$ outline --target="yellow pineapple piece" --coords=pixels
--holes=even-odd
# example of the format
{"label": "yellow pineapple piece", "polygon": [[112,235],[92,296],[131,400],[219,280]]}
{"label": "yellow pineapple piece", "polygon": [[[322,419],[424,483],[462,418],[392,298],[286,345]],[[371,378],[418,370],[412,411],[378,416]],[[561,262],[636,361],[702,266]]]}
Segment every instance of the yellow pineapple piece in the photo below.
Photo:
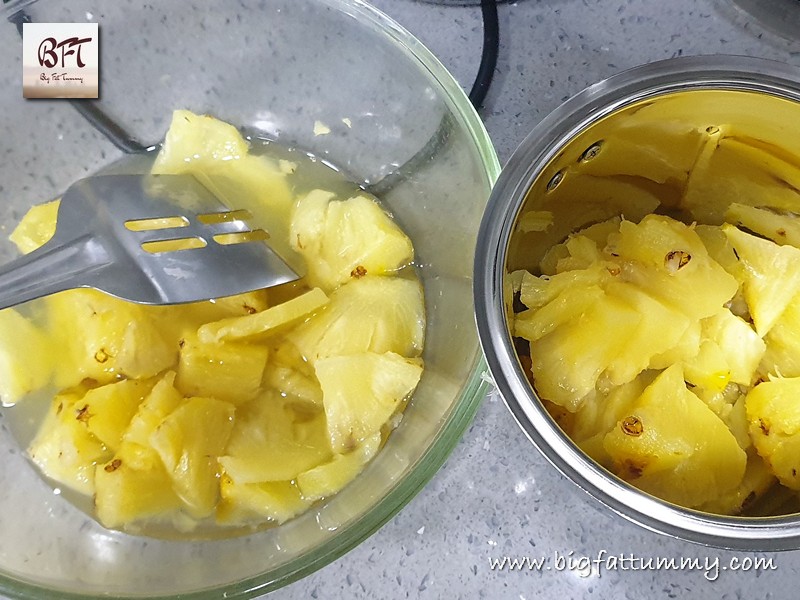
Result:
{"label": "yellow pineapple piece", "polygon": [[58,293],[44,299],[50,335],[65,352],[59,359],[56,383],[61,387],[75,385],[87,377],[104,384],[123,376],[133,378],[151,377],[176,364],[178,352],[178,346],[167,338],[158,321],[146,307],[123,301],[94,290],[78,289]]}
{"label": "yellow pineapple piece", "polygon": [[368,352],[359,354],[330,357],[316,361],[315,368],[322,390],[328,430],[332,449],[339,453],[347,452],[361,442],[379,431],[416,387],[422,374],[422,366],[419,359],[408,359],[391,352],[381,354]]}
{"label": "yellow pineapple piece", "polygon": [[700,319],[714,314],[733,297],[738,288],[738,282],[717,263],[711,259],[701,239],[692,228],[672,219],[659,215],[648,215],[638,225],[628,221],[621,222],[619,233],[610,235],[607,251],[619,256],[623,262],[620,279],[634,284],[669,306],[677,307],[691,319]]}
{"label": "yellow pineapple piece", "polygon": [[183,502],[188,513],[195,518],[202,518],[213,513],[219,497],[218,468],[217,457],[223,453],[233,428],[234,408],[232,404],[209,398],[194,397],[184,401],[165,418],[150,437],[150,443],[160,457],[172,481],[174,490]]}
{"label": "yellow pineapple piece", "polygon": [[698,386],[689,386],[690,391],[700,399],[723,421],[734,436],[742,449],[747,450],[752,447],[749,431],[749,425],[746,414],[745,405],[746,388],[733,383],[729,383],[721,390]]}
{"label": "yellow pineapple piece", "polygon": [[605,436],[603,444],[613,462],[613,470],[617,475],[646,492],[671,502],[689,507],[698,506],[732,490],[740,484],[745,472],[746,455],[724,423],[698,398],[686,388],[680,366],[675,365],[662,372],[631,407],[629,415],[620,420],[619,425]]}
{"label": "yellow pineapple piece", "polygon": [[599,379],[603,385],[619,385],[630,382],[643,371],[649,368],[653,368],[652,359],[679,346],[683,339],[684,333],[691,327],[691,320],[686,316],[684,311],[665,303],[633,285],[620,280],[613,280],[606,284],[607,294],[622,301],[633,308],[640,317],[637,327],[628,338],[622,351],[612,359]]}
{"label": "yellow pineapple piece", "polygon": [[112,452],[98,439],[90,433],[81,421],[81,411],[75,406],[83,397],[83,389],[72,392],[66,392],[56,395],[45,418],[27,452],[31,459],[41,470],[43,474],[59,484],[84,494],[91,495],[95,489],[95,466],[111,458]]}
{"label": "yellow pineapple piece", "polygon": [[722,348],[715,341],[706,339],[701,342],[697,354],[682,361],[686,383],[712,391],[721,391],[731,382],[731,371]]}
{"label": "yellow pineapple piece", "polygon": [[116,451],[119,447],[125,432],[143,400],[148,396],[155,383],[153,380],[122,380],[117,382],[105,385],[88,391],[81,400],[74,405],[79,414],[79,421],[84,423],[89,432],[102,442],[108,448],[112,451]]}
{"label": "yellow pineapple piece", "polygon": [[297,478],[297,485],[304,498],[311,500],[316,500],[336,494],[355,478],[375,455],[380,447],[381,435],[376,434],[367,438],[354,450],[346,454],[336,454],[330,461],[299,474]]}
{"label": "yellow pineapple piece", "polygon": [[715,225],[721,224],[732,201],[754,204],[780,210],[794,210],[800,200],[800,179],[797,175],[797,167],[755,146],[746,138],[725,137],[721,139],[712,139],[693,169],[683,199],[683,204],[697,221]]}
{"label": "yellow pineapple piece", "polygon": [[650,359],[650,368],[655,369],[664,369],[676,363],[680,363],[689,358],[697,355],[701,342],[701,325],[700,321],[690,322],[689,326],[683,333],[681,337],[675,345],[667,351],[653,355]]}
{"label": "yellow pineapple piece", "polygon": [[320,358],[345,354],[353,354],[367,351],[376,353],[393,352],[409,357],[418,356],[422,350],[425,328],[425,318],[423,294],[419,281],[395,277],[367,276],[344,285],[334,291],[325,307],[308,320],[287,333],[287,339],[296,345],[306,360],[313,364]]}
{"label": "yellow pineapple piece", "polygon": [[328,302],[328,297],[319,287],[314,289],[294,298],[265,310],[248,315],[230,318],[206,324],[200,327],[198,331],[198,339],[204,343],[211,343],[234,340],[248,340],[273,334],[277,331],[295,323],[317,310]]}
{"label": "yellow pineapple piece", "polygon": [[0,339],[6,342],[0,346],[0,401],[5,406],[10,406],[29,394],[45,387],[51,381],[58,358],[45,333],[30,320],[11,307],[0,311]]}
{"label": "yellow pineapple piece", "polygon": [[593,241],[598,251],[602,252],[606,248],[608,236],[613,233],[618,232],[621,217],[613,217],[604,221],[590,225],[569,236],[566,241],[555,245],[549,249],[540,262],[540,269],[542,274],[553,275],[560,272],[577,268],[586,268],[586,266],[578,267],[567,261],[561,263],[560,260],[570,258],[572,254],[568,245],[571,238],[579,236]]}
{"label": "yellow pineapple piece", "polygon": [[396,271],[409,264],[413,259],[413,248],[409,239],[373,198],[361,195],[343,201],[334,199],[334,195],[324,190],[314,190],[307,195],[299,199],[294,209],[289,237],[294,249],[305,257],[308,270],[307,278],[312,285],[331,291],[341,284],[368,275],[384,275]]}
{"label": "yellow pineapple piece", "polygon": [[528,308],[537,309],[552,301],[564,291],[571,288],[584,288],[596,285],[602,287],[619,272],[619,265],[613,262],[603,261],[586,268],[566,271],[550,276],[543,276],[537,277],[526,271],[521,271],[520,284],[520,301]]}
{"label": "yellow pineapple piece", "polygon": [[268,347],[261,345],[237,342],[215,343],[202,343],[194,335],[183,339],[175,386],[186,396],[195,396],[210,397],[236,404],[240,404],[254,398],[260,390],[264,369],[268,356]]}
{"label": "yellow pineapple piece", "polygon": [[96,492],[94,497],[95,511],[98,519],[107,528],[124,528],[140,521],[157,519],[168,520],[183,506],[181,500],[173,490],[172,481],[160,459],[153,449],[125,442],[113,458],[102,464],[97,465],[95,474]]}
{"label": "yellow pineapple piece", "polygon": [[763,459],[755,452],[749,452],[744,476],[740,484],[731,491],[700,505],[698,509],[711,513],[725,515],[738,515],[745,513],[778,482]]}
{"label": "yellow pineapple piece", "polygon": [[517,224],[517,228],[522,232],[547,231],[553,224],[553,214],[549,211],[542,211],[530,210],[525,212],[521,215]]}
{"label": "yellow pineapple piece", "polygon": [[263,384],[290,400],[295,400],[322,408],[322,391],[312,366],[304,360],[302,356],[294,345],[285,341],[270,349],[270,358],[265,368]]}
{"label": "yellow pineapple piece", "polygon": [[704,337],[715,342],[721,351],[730,371],[730,381],[747,386],[752,384],[756,376],[756,371],[763,357],[766,347],[764,342],[749,323],[737,316],[728,309],[724,308],[713,315],[703,320],[701,325]]}
{"label": "yellow pineapple piece", "polygon": [[768,207],[757,207],[733,202],[726,212],[726,221],[739,227],[743,227],[751,231],[771,240],[779,245],[791,245],[795,247],[800,247],[800,223],[796,214],[785,211],[777,211]]}
{"label": "yellow pineapple piece", "polygon": [[800,377],[776,378],[758,384],[748,392],[745,402],[746,412],[750,427],[750,435],[757,452],[768,464],[771,471],[783,485],[794,490],[800,490],[800,404],[797,400],[800,389]]}
{"label": "yellow pineapple piece", "polygon": [[280,524],[306,510],[312,502],[303,497],[296,485],[289,481],[280,481],[257,483],[237,483],[228,475],[223,473],[221,480],[221,500],[216,511],[216,519],[219,524],[230,526],[255,524],[267,520]]}
{"label": "yellow pineapple piece", "polygon": [[269,292],[265,289],[261,289],[216,299],[208,302],[216,306],[219,310],[224,312],[231,316],[247,315],[266,310],[269,306]]}
{"label": "yellow pineapple piece", "polygon": [[762,337],[768,333],[795,295],[800,294],[800,250],[791,246],[779,246],[773,242],[746,233],[731,225],[721,226],[743,265],[743,276],[742,283],[744,295],[757,332]]}
{"label": "yellow pineapple piece", "polygon": [[150,392],[138,407],[123,435],[123,442],[133,443],[143,446],[150,446],[150,437],[167,416],[181,404],[184,396],[174,387],[175,371],[168,371],[161,379],[157,381]]}
{"label": "yellow pineapple piece", "polygon": [[573,412],[578,409],[586,396],[594,391],[599,377],[606,369],[625,349],[629,339],[636,335],[642,316],[628,303],[618,298],[606,294],[602,299],[594,303],[576,319],[563,324],[530,345],[534,385],[541,396]]}
{"label": "yellow pineapple piece", "polygon": [[800,294],[791,300],[784,311],[765,336],[766,348],[759,370],[763,375],[771,374],[787,377],[800,377]]}
{"label": "yellow pineapple piece", "polygon": [[213,168],[224,162],[240,159],[248,154],[249,148],[248,144],[234,126],[206,115],[198,115],[186,110],[175,110],[173,114],[171,123],[162,149],[157,157],[152,169],[153,174],[173,173],[191,164],[209,168]]}
{"label": "yellow pineapple piece", "polygon": [[22,254],[27,254],[43,245],[52,238],[56,228],[57,215],[60,202],[59,199],[32,206],[11,234],[9,238],[17,247]]}
{"label": "yellow pineapple piece", "polygon": [[289,245],[289,224],[293,198],[285,173],[276,160],[249,154],[249,144],[233,126],[209,116],[197,115],[185,110],[176,110],[174,114],[162,148],[157,157],[151,170],[153,174],[192,174],[214,193],[229,208],[249,211],[250,216],[247,220],[249,225],[266,230],[270,235],[270,246],[296,270],[303,268],[303,261]]}
{"label": "yellow pineapple piece", "polygon": [[514,334],[527,340],[533,342],[548,334],[560,325],[580,317],[590,306],[604,297],[606,293],[597,285],[589,285],[585,287],[575,286],[566,289],[548,303],[539,308],[526,310],[515,315],[513,322]]}
{"label": "yellow pineapple piece", "polygon": [[300,413],[293,409],[293,404],[276,393],[266,393],[238,408],[236,421],[224,455],[218,459],[226,473],[237,483],[244,484],[272,481],[287,481],[296,478],[298,474],[325,462],[332,455],[328,438],[324,412],[318,409]]}

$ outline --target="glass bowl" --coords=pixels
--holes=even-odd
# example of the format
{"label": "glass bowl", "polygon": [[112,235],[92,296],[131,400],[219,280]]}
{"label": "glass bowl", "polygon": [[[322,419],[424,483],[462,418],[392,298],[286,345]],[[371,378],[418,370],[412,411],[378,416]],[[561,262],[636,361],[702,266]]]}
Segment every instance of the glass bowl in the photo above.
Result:
{"label": "glass bowl", "polygon": [[[86,0],[11,1],[0,10],[7,46],[22,47],[8,18],[23,8],[34,22],[100,22],[100,108],[144,146],[157,144],[165,132],[174,108],[184,108],[212,115],[328,161],[377,194],[413,240],[427,301],[426,372],[399,425],[373,463],[343,492],[280,527],[242,537],[205,541],[167,541],[133,536],[105,529],[53,492],[30,465],[4,424],[0,434],[0,483],[5,491],[0,500],[0,593],[16,598],[137,597],[250,598],[291,582],[341,556],[379,528],[418,492],[445,460],[488,390],[475,327],[471,289],[475,237],[499,164],[487,134],[459,85],[421,43],[384,15],[357,0],[269,0],[258,2],[143,3],[137,7]],[[20,51],[0,55],[0,68],[9,82],[0,92],[4,118],[0,124],[0,223],[6,235],[29,206],[57,196],[77,179],[113,163],[124,154],[83,119],[67,100],[23,100]],[[0,249],[3,263],[14,254],[5,238]],[[317,120],[330,126],[328,135],[314,135]]]}

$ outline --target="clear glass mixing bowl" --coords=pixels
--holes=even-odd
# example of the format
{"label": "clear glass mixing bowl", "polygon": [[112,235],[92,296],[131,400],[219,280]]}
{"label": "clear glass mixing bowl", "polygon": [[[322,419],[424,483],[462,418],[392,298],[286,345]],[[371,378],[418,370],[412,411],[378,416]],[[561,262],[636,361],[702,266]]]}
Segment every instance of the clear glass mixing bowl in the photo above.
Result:
{"label": "clear glass mixing bowl", "polygon": [[[0,432],[0,569],[0,593],[17,598],[126,597],[252,597],[293,581],[344,554],[386,522],[426,483],[452,449],[487,391],[474,323],[471,287],[475,236],[499,164],[483,126],[458,84],[420,43],[390,19],[356,0],[278,0],[229,2],[111,3],[98,0],[10,1],[0,11],[4,53],[0,54],[0,70],[7,84],[0,88],[0,224],[7,235],[29,205],[57,196],[74,181],[117,160],[123,153],[92,128],[66,100],[23,100],[22,93],[21,43],[14,26],[5,20],[22,7],[37,22],[100,22],[100,107],[145,146],[159,142],[176,107],[215,116],[316,155],[342,168],[353,180],[372,187],[414,241],[427,299],[426,372],[399,426],[377,458],[348,488],[321,506],[280,527],[244,537],[200,542],[154,540],[107,530],[52,492],[24,457],[5,425]],[[315,120],[330,126],[329,135],[314,135]],[[5,238],[0,249],[1,262],[13,256]]]}

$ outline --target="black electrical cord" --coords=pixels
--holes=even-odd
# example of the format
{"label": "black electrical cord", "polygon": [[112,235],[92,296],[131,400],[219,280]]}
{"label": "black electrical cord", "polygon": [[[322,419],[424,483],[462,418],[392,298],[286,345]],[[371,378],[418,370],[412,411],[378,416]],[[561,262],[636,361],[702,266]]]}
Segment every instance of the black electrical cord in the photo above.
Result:
{"label": "black electrical cord", "polygon": [[472,87],[469,93],[469,98],[476,110],[481,110],[493,78],[497,63],[499,51],[499,23],[496,0],[481,0],[481,8],[483,24],[483,42],[480,66]]}

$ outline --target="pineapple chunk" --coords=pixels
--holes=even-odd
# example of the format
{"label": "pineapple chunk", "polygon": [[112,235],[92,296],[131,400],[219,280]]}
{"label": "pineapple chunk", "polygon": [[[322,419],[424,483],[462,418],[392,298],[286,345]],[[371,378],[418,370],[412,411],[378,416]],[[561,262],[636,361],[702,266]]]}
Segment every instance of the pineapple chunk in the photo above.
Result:
{"label": "pineapple chunk", "polygon": [[150,437],[150,443],[160,457],[173,483],[173,488],[183,502],[188,513],[195,518],[203,518],[213,513],[219,497],[218,468],[217,457],[223,453],[234,425],[234,405],[210,398],[195,397],[186,400],[166,417]]}
{"label": "pineapple chunk", "polygon": [[176,110],[162,148],[157,157],[151,170],[152,174],[192,174],[217,196],[228,207],[249,211],[248,225],[266,230],[270,235],[270,246],[297,271],[302,272],[303,260],[289,245],[289,224],[292,207],[292,195],[286,176],[277,161],[261,156],[249,155],[249,144],[232,125],[205,115],[197,115],[185,110]]}
{"label": "pineapple chunk", "polygon": [[540,211],[530,210],[523,213],[520,217],[517,226],[520,231],[524,232],[547,231],[553,224],[553,214],[549,211]]}
{"label": "pineapple chunk", "polygon": [[725,224],[723,229],[744,267],[742,284],[744,295],[757,332],[762,337],[768,333],[795,295],[800,294],[800,250],[791,246],[778,246],[773,242],[746,233],[733,226]]}
{"label": "pineapple chunk", "polygon": [[189,165],[198,165],[198,168],[215,168],[227,161],[240,159],[248,154],[249,148],[247,143],[235,127],[225,122],[206,115],[198,115],[186,110],[175,110],[163,146],[157,157],[152,169],[152,174],[167,174],[180,172]]}
{"label": "pineapple chunk", "polygon": [[731,380],[731,371],[722,348],[714,340],[703,340],[699,346],[698,353],[682,362],[686,382],[694,386],[713,391],[722,391]]}
{"label": "pineapple chunk", "polygon": [[710,139],[709,144],[694,167],[685,192],[683,203],[697,221],[715,225],[721,224],[733,199],[743,203],[762,205],[766,203],[773,209],[792,210],[798,206],[800,183],[795,166],[755,146],[746,138],[725,137],[721,139]]}
{"label": "pineapple chunk", "polygon": [[78,412],[78,420],[84,423],[89,432],[97,438],[111,450],[115,451],[119,448],[124,434],[141,403],[150,392],[155,382],[151,380],[122,380],[117,382],[105,385],[88,391],[82,399],[75,404],[75,408]]}
{"label": "pineapple chunk", "polygon": [[266,336],[295,323],[326,304],[329,300],[325,293],[319,288],[316,288],[297,297],[262,311],[245,316],[229,318],[201,326],[198,331],[198,339],[204,343],[212,343],[233,340],[248,340],[253,338]]}
{"label": "pineapple chunk", "polygon": [[750,425],[750,434],[754,445],[759,454],[768,464],[772,472],[784,486],[794,490],[800,490],[800,404],[797,400],[800,390],[800,378],[777,378],[760,383],[750,390],[745,401],[746,414]]}
{"label": "pineapple chunk", "polygon": [[613,462],[613,471],[619,476],[646,492],[671,502],[688,507],[698,506],[733,490],[742,480],[745,471],[746,455],[724,423],[699,399],[686,388],[680,366],[675,365],[662,372],[633,405],[628,416],[622,419],[617,427],[605,436],[603,444]]}
{"label": "pineapple chunk", "polygon": [[294,480],[299,474],[328,460],[331,455],[324,414],[320,409],[299,413],[292,403],[273,393],[266,393],[239,408],[236,420],[225,454],[218,459],[226,473],[238,484]]}
{"label": "pineapple chunk", "polygon": [[80,412],[75,406],[83,397],[83,391],[61,393],[55,397],[45,419],[27,452],[34,464],[38,466],[45,475],[59,484],[84,494],[91,495],[95,490],[95,466],[111,458],[112,452],[107,449],[100,440],[91,434],[80,420]]}
{"label": "pineapple chunk", "polygon": [[265,369],[263,383],[268,387],[287,399],[309,404],[322,408],[322,391],[313,369],[310,364],[305,361],[293,344],[287,342],[283,342],[271,349],[270,359]]}
{"label": "pineapple chunk", "polygon": [[150,437],[167,416],[181,404],[183,397],[174,386],[175,372],[169,370],[153,387],[149,394],[138,407],[123,435],[123,441],[137,444],[141,446],[150,446]]}
{"label": "pineapple chunk", "polygon": [[613,279],[605,286],[608,295],[621,300],[633,308],[641,317],[637,327],[627,339],[624,349],[610,361],[601,378],[603,384],[619,385],[630,382],[641,372],[652,367],[652,359],[674,348],[680,344],[686,331],[690,328],[691,321],[683,312],[655,298],[633,285]]}
{"label": "pineapple chunk", "polygon": [[166,520],[182,507],[181,500],[173,490],[172,482],[159,457],[152,448],[127,443],[123,443],[118,453],[110,460],[104,464],[98,464],[95,472],[96,490],[94,499],[97,518],[107,528],[124,528],[138,521],[156,519]]}
{"label": "pineapple chunk", "polygon": [[567,271],[551,276],[537,277],[525,271],[521,272],[520,293],[520,301],[527,307],[533,309],[539,308],[552,301],[564,291],[573,288],[585,288],[595,285],[602,287],[613,277],[612,273],[619,272],[619,266],[612,262],[604,262],[593,265],[585,269],[579,269]]}
{"label": "pineapple chunk", "polygon": [[[578,268],[568,261],[559,262],[563,259],[570,258],[572,254],[569,248],[569,241],[574,237],[583,237],[593,241],[597,250],[602,252],[605,248],[609,234],[618,232],[621,220],[620,216],[611,218],[588,226],[569,236],[565,242],[557,244],[550,248],[540,262],[540,269],[543,274],[552,275],[567,270]],[[580,247],[586,242],[582,242]]]}
{"label": "pineapple chunk", "polygon": [[330,462],[325,463],[299,474],[297,478],[297,485],[304,497],[310,500],[316,500],[336,494],[357,476],[368,462],[374,457],[380,447],[381,435],[376,434],[367,438],[354,450],[347,454],[336,454]]}
{"label": "pineapple chunk", "polygon": [[791,245],[795,247],[800,247],[800,223],[795,213],[778,212],[768,207],[757,207],[733,202],[726,212],[726,221],[745,228],[773,241],[779,245]]}
{"label": "pineapple chunk", "polygon": [[60,200],[55,200],[41,204],[32,206],[11,234],[9,238],[17,247],[22,254],[27,254],[40,247],[50,240],[55,232],[58,211]]}
{"label": "pineapple chunk", "polygon": [[739,515],[746,512],[751,507],[773,487],[777,481],[764,461],[757,453],[753,452],[749,454],[744,476],[740,484],[730,492],[726,493],[699,506],[700,510],[707,512],[724,515]]}
{"label": "pineapple chunk", "polygon": [[658,215],[648,215],[638,225],[627,221],[621,222],[619,234],[609,236],[609,250],[623,261],[620,279],[633,283],[668,305],[677,307],[691,319],[700,319],[714,314],[733,297],[738,288],[738,282],[718,264],[710,258],[701,239],[692,228],[670,218]]}
{"label": "pineapple chunk", "polygon": [[216,519],[218,523],[229,526],[240,526],[257,523],[266,519],[280,524],[306,510],[312,501],[302,496],[297,486],[290,481],[281,481],[257,483],[236,483],[228,474],[223,474],[221,480],[221,499],[216,512]]}
{"label": "pineapple chunk", "polygon": [[730,378],[732,382],[748,386],[752,384],[755,378],[755,374],[764,354],[766,347],[764,342],[750,325],[727,309],[723,308],[715,314],[703,320],[702,325],[703,334],[706,338],[714,341],[721,350],[730,371]]}
{"label": "pineapple chunk", "polygon": [[381,353],[392,352],[405,356],[418,356],[422,350],[425,325],[423,292],[418,281],[395,277],[367,276],[344,285],[333,292],[327,305],[310,319],[299,325],[287,334],[287,338],[296,345],[306,360],[313,364],[319,359],[331,356],[369,352]]}
{"label": "pineapple chunk", "polygon": [[567,288],[547,304],[537,309],[529,309],[516,315],[513,323],[514,335],[533,342],[543,337],[561,325],[578,318],[596,302],[603,298],[605,294],[598,285],[590,285],[585,287],[575,286]]}
{"label": "pineapple chunk", "polygon": [[422,366],[419,359],[408,359],[391,352],[380,354],[368,352],[345,356],[336,356],[318,360],[315,364],[316,373],[321,385],[329,435],[332,449],[338,453],[347,452],[369,437],[378,432],[416,387],[422,374]]}
{"label": "pineapple chunk", "polygon": [[579,445],[588,440],[599,437],[601,443],[603,437],[616,426],[621,419],[628,415],[634,402],[639,398],[645,389],[655,378],[658,372],[652,371],[645,371],[632,381],[622,385],[614,387],[604,394],[597,394],[589,399],[574,413],[570,413],[572,417],[567,433]]}
{"label": "pineapple chunk", "polygon": [[396,271],[409,264],[413,259],[413,248],[409,239],[375,200],[363,195],[354,197],[344,201],[335,200],[332,193],[321,190],[314,190],[298,200],[294,210],[289,238],[294,249],[304,256],[308,269],[307,277],[311,284],[330,291],[342,284],[365,275],[382,275]]}
{"label": "pineapple chunk", "polygon": [[[8,342],[0,346],[0,400],[4,406],[11,406],[27,395],[45,387],[50,381],[58,361],[44,332],[28,319],[12,308],[0,310],[0,339]],[[20,343],[13,343],[14,339]]]}
{"label": "pineapple chunk", "polygon": [[764,375],[768,374],[779,375],[786,377],[800,377],[800,295],[793,298],[779,318],[771,328],[765,337],[766,349],[759,371]]}
{"label": "pineapple chunk", "polygon": [[61,357],[55,382],[61,387],[73,386],[87,377],[101,383],[108,383],[122,376],[133,378],[151,377],[176,364],[178,347],[166,337],[158,321],[147,307],[123,301],[94,290],[80,289],[62,292],[48,297],[44,300],[47,311],[48,328],[58,346],[65,349],[65,356]]}
{"label": "pineapple chunk", "polygon": [[201,343],[194,335],[183,339],[176,379],[176,386],[184,395],[210,397],[236,404],[241,404],[254,398],[259,391],[268,354],[268,347],[260,345],[236,342],[216,343]]}
{"label": "pineapple chunk", "polygon": [[629,339],[634,338],[642,317],[630,304],[618,298],[605,294],[602,300],[595,302],[575,320],[565,323],[540,339],[531,343],[532,373],[535,386],[540,395],[572,412],[576,411],[590,393],[594,391],[599,377],[603,372],[625,349]]}

